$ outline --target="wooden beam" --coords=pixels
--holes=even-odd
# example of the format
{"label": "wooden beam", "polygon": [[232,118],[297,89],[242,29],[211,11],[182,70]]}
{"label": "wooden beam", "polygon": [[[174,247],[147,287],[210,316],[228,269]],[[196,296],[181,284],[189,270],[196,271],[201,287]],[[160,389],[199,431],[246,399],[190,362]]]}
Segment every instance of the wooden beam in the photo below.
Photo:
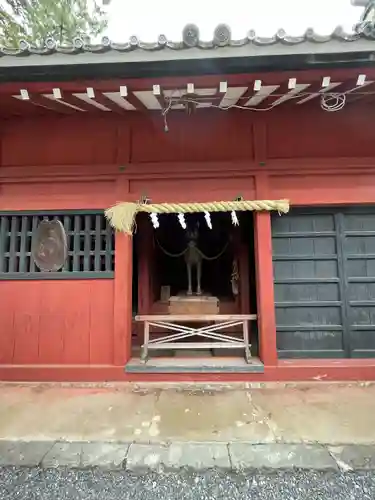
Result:
{"label": "wooden beam", "polygon": [[93,113],[97,112],[96,113],[100,112],[100,110],[82,100],[77,97],[72,93],[64,92],[62,95],[62,99],[69,104],[79,108],[86,112]]}
{"label": "wooden beam", "polygon": [[42,95],[34,94],[29,94],[29,99],[23,99],[18,96],[13,96],[17,99],[22,102],[31,104],[32,105],[41,107],[50,111],[56,112],[62,114],[69,115],[75,112],[73,109],[67,107],[60,103],[56,100],[49,99]]}
{"label": "wooden beam", "polygon": [[[116,232],[115,241],[115,268],[114,293],[114,366],[124,366],[131,356],[132,320],[132,282],[133,241],[133,237],[121,232]],[[119,176],[116,183],[116,199],[121,200],[126,199],[129,192],[129,181],[123,176]]]}
{"label": "wooden beam", "polygon": [[264,373],[193,373],[130,373],[125,373],[123,366],[99,365],[0,365],[0,377],[2,381],[21,382],[95,382],[112,381],[154,383],[174,382],[202,383],[213,382],[231,383],[240,382],[254,383],[267,382],[275,382],[306,381],[315,384],[322,374],[328,375],[323,380],[328,381],[342,381],[375,380],[375,359],[312,359],[308,360],[298,359],[280,360],[277,366],[265,367]]}
{"label": "wooden beam", "polygon": [[151,313],[151,299],[150,278],[150,259],[151,255],[150,250],[152,250],[152,231],[151,224],[148,220],[147,214],[139,214],[137,221],[138,229],[137,236],[138,240],[137,244],[138,260],[138,314],[142,315]]}
{"label": "wooden beam", "polygon": [[366,81],[363,86],[356,86],[356,82],[352,81],[351,83],[355,85],[353,85],[347,89],[346,99],[348,104],[359,101],[359,104],[364,104],[368,103],[370,104],[374,101],[375,97],[375,81]]}
{"label": "wooden beam", "polygon": [[[265,366],[275,366],[277,362],[276,322],[275,313],[273,272],[272,249],[271,220],[271,214],[268,212],[257,212],[254,214],[255,220],[255,234],[254,236],[255,248],[257,303],[259,346],[261,360]],[[259,199],[266,199],[269,194],[268,179],[267,174],[261,174],[256,177],[256,194]]]}
{"label": "wooden beam", "polygon": [[106,96],[102,93],[97,91],[95,93],[95,97],[93,100],[101,104],[112,111],[112,112],[117,114],[119,115],[123,115],[127,113],[127,112]]}

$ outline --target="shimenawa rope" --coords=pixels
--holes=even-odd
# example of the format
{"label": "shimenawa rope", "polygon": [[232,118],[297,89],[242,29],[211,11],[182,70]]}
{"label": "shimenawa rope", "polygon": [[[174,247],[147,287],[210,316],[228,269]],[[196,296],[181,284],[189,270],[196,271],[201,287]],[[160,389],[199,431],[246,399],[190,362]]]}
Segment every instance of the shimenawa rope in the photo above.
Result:
{"label": "shimenawa rope", "polygon": [[252,200],[250,201],[243,200],[239,201],[227,201],[200,203],[168,203],[154,204],[126,202],[120,203],[106,210],[105,214],[112,227],[119,231],[122,231],[128,234],[132,234],[134,229],[135,217],[137,212],[158,213],[186,213],[209,212],[253,211],[269,211],[274,210],[280,213],[287,213],[289,210],[289,204],[288,200]]}

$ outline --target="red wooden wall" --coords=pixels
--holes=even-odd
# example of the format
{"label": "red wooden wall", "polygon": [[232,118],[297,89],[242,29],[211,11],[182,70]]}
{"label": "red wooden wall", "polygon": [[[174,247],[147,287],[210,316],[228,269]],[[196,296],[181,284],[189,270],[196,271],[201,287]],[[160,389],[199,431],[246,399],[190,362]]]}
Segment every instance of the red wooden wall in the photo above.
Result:
{"label": "red wooden wall", "polygon": [[[56,165],[90,166],[93,172],[98,172],[98,166],[131,163],[135,164],[175,162],[229,161],[233,162],[257,160],[261,149],[268,160],[318,158],[371,157],[374,152],[372,132],[372,108],[368,105],[349,104],[345,109],[335,113],[324,112],[319,106],[283,107],[264,113],[253,113],[242,111],[199,110],[189,118],[182,112],[170,113],[168,117],[169,132],[165,134],[162,118],[159,114],[130,113],[124,117],[103,115],[33,117],[4,120],[1,125],[1,167],[25,166],[30,168],[45,166],[57,173]],[[46,171],[38,168],[39,173]]]}
{"label": "red wooden wall", "polygon": [[47,281],[0,281],[0,313],[1,323],[0,346],[0,364],[40,364],[57,365],[61,364],[96,365],[109,365],[113,363],[113,280],[67,280]]}
{"label": "red wooden wall", "polygon": [[[164,133],[161,115],[132,113],[122,116],[49,117],[28,119],[16,118],[0,124],[0,210],[30,210],[105,208],[118,201],[135,200],[144,193],[154,201],[178,201],[232,199],[239,194],[247,198],[289,198],[292,204],[306,205],[311,204],[370,203],[375,202],[375,144],[373,138],[373,113],[369,106],[352,105],[337,113],[326,113],[314,104],[307,106],[281,107],[268,113],[228,112],[203,110],[190,117],[178,112],[168,116],[169,133]],[[128,310],[124,304],[129,263],[116,255],[119,264],[114,280],[30,281],[0,281],[0,365],[72,365],[84,367],[103,365],[122,367],[128,349],[124,335]],[[267,289],[263,286],[264,303],[259,307],[264,310],[272,306]],[[269,259],[262,260],[271,287],[272,271]],[[266,216],[257,224],[269,233],[269,223]],[[129,243],[123,237],[116,248],[129,249]],[[270,364],[275,363],[274,357],[266,354]],[[272,322],[268,322],[266,328],[272,329]]]}

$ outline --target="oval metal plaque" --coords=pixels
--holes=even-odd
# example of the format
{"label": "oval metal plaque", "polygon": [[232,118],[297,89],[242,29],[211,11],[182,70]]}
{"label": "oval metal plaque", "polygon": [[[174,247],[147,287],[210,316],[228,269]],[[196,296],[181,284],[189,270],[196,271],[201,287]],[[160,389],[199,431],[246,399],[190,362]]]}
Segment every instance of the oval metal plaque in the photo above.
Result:
{"label": "oval metal plaque", "polygon": [[48,272],[54,272],[58,271],[63,267],[67,257],[67,241],[65,229],[61,222],[57,220],[47,221],[49,220],[42,220],[39,224],[32,238],[32,242],[31,255],[36,265],[41,271]]}

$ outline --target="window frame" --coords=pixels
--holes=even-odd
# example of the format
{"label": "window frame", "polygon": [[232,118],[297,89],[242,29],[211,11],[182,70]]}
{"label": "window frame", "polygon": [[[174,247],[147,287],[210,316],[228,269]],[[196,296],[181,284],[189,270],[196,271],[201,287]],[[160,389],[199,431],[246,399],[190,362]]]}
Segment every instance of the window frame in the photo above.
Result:
{"label": "window frame", "polygon": [[[37,271],[39,272],[4,272],[0,270],[0,281],[30,281],[53,280],[76,280],[99,279],[114,279],[114,273],[115,239],[114,237],[112,247],[110,251],[110,257],[113,262],[112,271],[69,271],[47,272]],[[45,216],[49,218],[56,216],[63,222],[63,217],[68,216],[104,215],[104,210],[95,209],[85,210],[63,209],[61,210],[18,210],[11,211],[7,210],[0,211],[0,218],[5,217],[21,217],[26,216],[30,217],[39,216]],[[1,245],[4,243],[1,240],[2,236],[0,232],[0,252],[2,251]],[[71,250],[67,249],[74,252],[74,242]],[[90,250],[90,256],[95,255]],[[90,231],[96,231],[95,227]]]}

